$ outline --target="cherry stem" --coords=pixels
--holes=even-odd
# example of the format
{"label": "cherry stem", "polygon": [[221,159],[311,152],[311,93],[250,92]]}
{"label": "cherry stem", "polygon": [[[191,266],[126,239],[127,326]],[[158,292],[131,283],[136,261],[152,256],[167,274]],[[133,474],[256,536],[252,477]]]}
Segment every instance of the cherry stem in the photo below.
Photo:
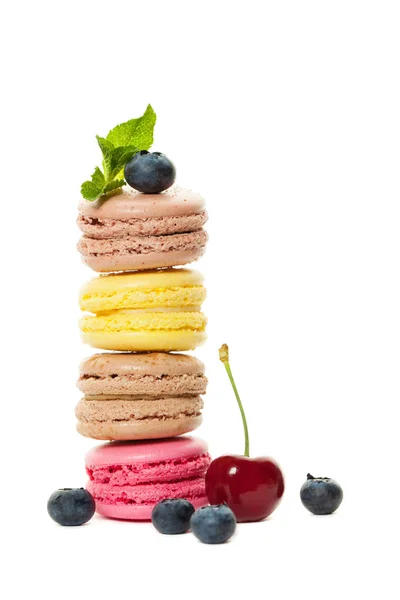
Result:
{"label": "cherry stem", "polygon": [[245,445],[244,456],[249,457],[249,435],[246,417],[234,379],[231,370],[229,362],[229,349],[227,345],[223,344],[219,351],[219,357],[221,361],[224,365],[233,389],[235,394],[236,399],[239,407],[242,419],[244,431],[245,441]]}

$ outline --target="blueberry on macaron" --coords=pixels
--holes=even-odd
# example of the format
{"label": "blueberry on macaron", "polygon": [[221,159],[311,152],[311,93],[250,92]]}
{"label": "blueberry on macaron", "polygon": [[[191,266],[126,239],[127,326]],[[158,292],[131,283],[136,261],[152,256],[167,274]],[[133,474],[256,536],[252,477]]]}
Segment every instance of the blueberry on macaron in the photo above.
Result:
{"label": "blueberry on macaron", "polygon": [[51,495],[48,501],[47,506],[48,513],[54,521],[63,526],[79,526],[89,521],[93,516],[95,512],[95,502],[93,496],[86,490],[82,488],[64,488],[56,491]]}
{"label": "blueberry on macaron", "polygon": [[300,497],[303,504],[307,510],[316,515],[326,515],[331,514],[338,509],[343,499],[343,492],[341,487],[334,479],[319,477],[316,478],[308,473],[307,479],[301,488],[300,493]]}
{"label": "blueberry on macaron", "polygon": [[150,153],[144,149],[134,155],[125,166],[124,171],[124,176],[127,183],[133,188],[143,193],[150,194],[156,194],[166,190],[173,185],[176,177],[176,170],[174,165],[164,154],[157,152]]}

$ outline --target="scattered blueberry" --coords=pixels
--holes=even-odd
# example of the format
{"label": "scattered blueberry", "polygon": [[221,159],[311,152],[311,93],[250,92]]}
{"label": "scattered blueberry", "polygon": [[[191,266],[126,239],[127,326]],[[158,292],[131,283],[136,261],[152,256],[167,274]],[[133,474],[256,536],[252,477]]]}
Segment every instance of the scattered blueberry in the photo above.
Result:
{"label": "scattered blueberry", "polygon": [[141,192],[154,194],[159,193],[171,187],[175,180],[176,174],[176,170],[174,164],[163,154],[158,152],[150,153],[144,150],[135,154],[131,160],[125,165],[124,174],[126,182],[133,188]]}
{"label": "scattered blueberry", "polygon": [[300,497],[303,504],[309,511],[316,515],[323,515],[332,514],[341,504],[343,497],[343,492],[341,487],[335,480],[328,478],[315,478],[309,474],[307,476],[307,480],[300,489]]}
{"label": "scattered blueberry", "polygon": [[223,543],[230,539],[236,528],[236,519],[234,514],[230,508],[224,504],[207,506],[198,509],[192,516],[190,525],[193,533],[201,542],[209,544],[216,544]]}
{"label": "scattered blueberry", "polygon": [[187,532],[190,527],[190,519],[195,510],[192,504],[188,501],[184,499],[165,499],[158,503],[153,509],[151,519],[154,526],[160,533],[167,534],[181,534]]}
{"label": "scattered blueberry", "polygon": [[59,524],[65,526],[76,526],[84,524],[93,517],[95,510],[95,502],[91,494],[86,490],[82,488],[65,488],[55,491],[50,497],[47,504],[48,512],[51,518]]}

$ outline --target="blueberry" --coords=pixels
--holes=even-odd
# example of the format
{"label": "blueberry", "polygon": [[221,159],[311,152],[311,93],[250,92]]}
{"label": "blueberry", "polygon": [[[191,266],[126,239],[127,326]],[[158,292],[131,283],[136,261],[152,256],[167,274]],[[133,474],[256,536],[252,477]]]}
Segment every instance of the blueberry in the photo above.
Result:
{"label": "blueberry", "polygon": [[86,490],[82,488],[65,488],[55,491],[50,497],[47,504],[48,512],[51,518],[59,524],[65,526],[76,526],[84,524],[93,517],[95,510],[95,502],[91,494]]}
{"label": "blueberry", "polygon": [[341,487],[335,480],[328,478],[315,478],[309,474],[307,476],[307,480],[300,489],[300,497],[303,504],[311,513],[318,515],[323,515],[332,514],[341,504],[343,497],[343,492]]}
{"label": "blueberry", "polygon": [[158,152],[150,153],[146,151],[142,151],[135,154],[129,162],[125,165],[124,174],[126,182],[133,188],[141,192],[154,194],[159,193],[171,187],[175,180],[176,174],[176,170],[174,164],[164,155]]}
{"label": "blueberry", "polygon": [[158,503],[153,509],[151,519],[154,526],[160,533],[167,534],[182,534],[189,530],[191,517],[195,510],[192,504],[188,501],[184,499],[165,499]]}
{"label": "blueberry", "polygon": [[190,525],[193,533],[201,542],[209,544],[216,544],[223,543],[230,539],[236,528],[236,519],[234,514],[230,508],[224,504],[203,507],[197,510],[192,517]]}

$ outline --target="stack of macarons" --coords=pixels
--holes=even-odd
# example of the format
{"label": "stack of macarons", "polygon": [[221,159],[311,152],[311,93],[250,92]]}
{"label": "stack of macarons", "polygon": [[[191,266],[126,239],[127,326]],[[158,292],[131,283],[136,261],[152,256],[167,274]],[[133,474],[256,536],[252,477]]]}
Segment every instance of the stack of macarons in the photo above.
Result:
{"label": "stack of macarons", "polygon": [[195,430],[201,423],[202,400],[207,384],[203,365],[196,357],[181,353],[195,348],[205,340],[206,319],[200,309],[205,296],[202,275],[197,271],[182,267],[203,255],[207,239],[203,226],[207,219],[203,198],[198,194],[174,186],[159,193],[143,193],[125,186],[114,195],[94,201],[82,200],[79,207],[78,224],[83,234],[77,246],[85,264],[100,274],[82,287],[79,306],[85,313],[80,322],[83,342],[104,352],[94,354],[81,364],[78,386],[83,395],[76,408],[77,428],[80,434],[106,443],[91,450],[86,457],[86,469],[89,476],[88,489],[95,499],[98,512],[106,517],[137,520],[149,519],[154,505],[165,498],[179,497],[188,499],[197,507],[206,503],[204,476],[211,459],[205,442],[192,436],[177,437]]}

